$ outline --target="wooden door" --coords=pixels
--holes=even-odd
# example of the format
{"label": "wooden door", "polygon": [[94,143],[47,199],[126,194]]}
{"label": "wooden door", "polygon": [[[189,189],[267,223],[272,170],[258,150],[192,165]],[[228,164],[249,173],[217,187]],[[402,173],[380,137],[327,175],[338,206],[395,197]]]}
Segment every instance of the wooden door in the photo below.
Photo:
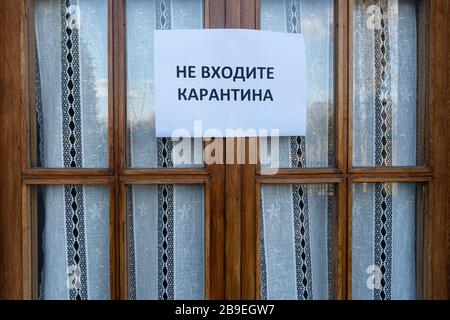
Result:
{"label": "wooden door", "polygon": [[[108,282],[108,292],[99,298],[123,299],[143,297],[132,276],[145,274],[148,266],[130,258],[136,247],[132,240],[138,207],[130,208],[130,199],[140,194],[144,201],[159,201],[158,194],[162,194],[161,205],[168,205],[166,193],[195,194],[194,203],[201,203],[199,224],[203,229],[202,237],[196,238],[204,249],[196,249],[197,261],[203,256],[200,296],[206,299],[248,299],[273,298],[273,266],[266,261],[275,257],[268,249],[270,230],[265,229],[273,194],[280,198],[279,204],[293,206],[274,216],[281,219],[290,213],[296,220],[283,220],[292,234],[292,243],[282,238],[281,245],[292,245],[291,256],[307,254],[302,244],[305,216],[303,208],[293,213],[294,197],[298,207],[306,205],[301,195],[308,193],[311,199],[309,214],[322,213],[330,222],[322,225],[310,220],[324,234],[316,239],[322,241],[328,263],[326,268],[319,269],[316,252],[301,264],[280,265],[292,274],[284,285],[292,290],[285,296],[290,299],[332,298],[343,299],[360,298],[361,274],[367,272],[354,264],[360,239],[351,231],[361,227],[361,197],[366,194],[381,195],[397,195],[406,184],[414,196],[414,224],[419,231],[414,234],[414,290],[407,291],[415,298],[447,299],[449,283],[448,227],[450,223],[448,197],[449,118],[447,112],[449,89],[448,46],[450,25],[444,13],[450,11],[450,3],[444,0],[422,1],[413,14],[417,20],[416,114],[417,158],[414,163],[380,160],[383,165],[362,161],[360,155],[366,141],[361,133],[361,75],[356,68],[362,53],[359,18],[365,14],[382,24],[378,15],[388,1],[373,2],[372,12],[354,8],[369,1],[318,1],[325,6],[314,8],[316,1],[234,0],[200,0],[202,19],[201,26],[207,28],[241,28],[291,32],[320,33],[314,22],[323,27],[323,9],[327,10],[330,64],[324,66],[319,62],[319,76],[330,79],[327,94],[333,100],[323,118],[311,119],[324,127],[315,144],[311,137],[289,137],[280,156],[290,160],[278,166],[275,174],[261,160],[262,143],[253,138],[222,140],[224,163],[186,167],[174,167],[166,161],[152,165],[139,162],[139,156],[147,152],[129,134],[141,125],[132,121],[132,99],[139,99],[139,92],[131,92],[130,72],[140,72],[132,53],[145,47],[144,25],[129,25],[137,20],[127,10],[128,0],[104,0],[103,18],[89,20],[105,32],[84,39],[99,50],[91,58],[101,66],[99,81],[85,82],[80,97],[91,87],[99,86],[92,94],[99,100],[104,99],[101,125],[83,139],[102,134],[95,151],[85,148],[80,161],[72,137],[70,102],[66,105],[69,116],[67,140],[74,146],[75,153],[67,146],[66,157],[46,165],[40,162],[40,146],[46,138],[47,148],[58,142],[51,137],[52,124],[36,112],[39,102],[36,78],[48,76],[36,73],[45,58],[56,54],[36,47],[36,41],[52,41],[36,32],[36,7],[39,1],[21,1],[3,0],[1,4],[0,35],[2,68],[0,72],[0,144],[2,165],[0,169],[0,297],[10,299],[38,299],[42,282],[42,211],[51,202],[42,200],[60,187],[72,201],[83,192],[86,213],[100,202],[89,199],[89,194],[101,194],[102,230],[108,249],[102,251],[109,272],[101,282]],[[163,271],[168,263],[152,262],[163,278],[156,287],[160,298],[176,298],[170,286],[163,284],[171,276]],[[74,281],[66,297],[75,299],[87,297],[80,278],[80,288]],[[167,151],[167,141],[156,140],[152,157]],[[71,231],[72,249],[79,252],[78,235],[73,238],[74,227]],[[308,151],[320,144],[318,161]],[[68,51],[64,56],[69,66],[75,62],[67,55],[73,47],[67,44]],[[76,212],[80,203],[73,201],[66,208]],[[161,217],[160,234],[167,226],[163,211]],[[243,164],[233,161],[244,154],[248,161]],[[168,10],[163,0],[150,2],[164,5],[157,10]],[[312,208],[325,202],[327,207],[321,211]],[[154,253],[163,262],[165,250]],[[71,268],[70,276],[77,276],[79,268]],[[315,288],[326,279],[323,292]],[[58,36],[73,37],[65,29]],[[388,292],[381,287],[377,299]],[[374,223],[374,230],[382,230],[383,225]],[[258,164],[249,161],[258,154]],[[374,261],[373,265],[381,269],[384,265]],[[163,240],[159,246],[149,250],[164,248]],[[282,23],[271,16],[282,16]],[[53,87],[60,90],[62,81]],[[78,226],[78,215],[72,225]],[[90,64],[87,58],[80,65]],[[389,213],[394,216],[398,206]],[[214,141],[204,141],[205,147]],[[316,282],[311,285],[310,274]],[[82,77],[88,76],[85,68]]]}

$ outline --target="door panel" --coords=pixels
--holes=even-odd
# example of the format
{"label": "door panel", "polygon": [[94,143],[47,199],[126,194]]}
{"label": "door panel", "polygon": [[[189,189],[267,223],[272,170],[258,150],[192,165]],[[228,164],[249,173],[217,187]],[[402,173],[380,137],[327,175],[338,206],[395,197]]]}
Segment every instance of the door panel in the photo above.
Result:
{"label": "door panel", "polygon": [[[310,187],[333,185],[336,199],[336,298],[382,298],[381,289],[369,291],[364,265],[370,263],[377,265],[383,254],[375,252],[384,246],[377,236],[383,235],[380,192],[386,185],[385,199],[392,198],[392,211],[385,210],[386,221],[392,216],[390,244],[392,252],[404,248],[390,266],[390,297],[446,299],[448,295],[448,203],[448,117],[446,109],[449,92],[446,87],[449,77],[448,40],[449,20],[444,18],[450,7],[446,0],[420,1],[415,13],[409,0],[333,1],[334,15],[309,15],[301,21],[326,20],[334,25],[333,35],[335,39],[334,58],[319,64],[318,69],[334,73],[333,91],[323,92],[336,108],[327,113],[322,109],[317,119],[309,113],[310,121],[318,121],[314,138],[286,138],[278,173],[270,177],[253,164],[233,165],[205,165],[185,167],[170,164],[170,140],[160,142],[164,160],[158,166],[158,141],[152,136],[151,103],[145,102],[141,115],[132,113],[125,105],[133,99],[150,102],[151,88],[142,88],[145,98],[128,91],[127,64],[127,33],[126,0],[80,1],[81,27],[79,38],[92,45],[92,56],[86,55],[81,41],[79,102],[75,97],[49,97],[49,91],[63,89],[62,73],[57,70],[64,57],[69,64],[76,61],[61,54],[61,49],[46,53],[44,42],[54,39],[44,37],[44,15],[35,15],[35,4],[44,3],[62,5],[61,1],[3,0],[0,12],[1,72],[0,144],[2,165],[0,169],[0,230],[2,258],[0,262],[0,298],[32,298],[52,296],[47,279],[59,279],[65,270],[50,270],[47,260],[59,258],[59,264],[71,258],[62,254],[53,256],[44,249],[67,237],[74,225],[82,227],[79,208],[84,207],[85,263],[90,268],[87,280],[81,277],[81,296],[118,299],[129,299],[127,237],[130,233],[128,229],[127,191],[137,186],[152,189],[153,198],[147,195],[142,201],[158,202],[155,190],[161,186],[185,186],[188,193],[203,194],[202,209],[198,209],[194,225],[204,228],[204,240],[200,236],[201,232],[185,233],[195,244],[195,261],[199,262],[203,244],[203,295],[195,290],[195,297],[219,299],[259,298],[261,294],[260,265],[260,231],[269,232],[258,227],[260,217],[270,217],[269,211],[275,200],[261,207],[260,200],[268,189],[281,189],[280,198],[293,196],[292,188],[302,186],[310,197]],[[408,113],[392,108],[392,125],[386,132],[386,154],[392,153],[392,161],[377,164],[373,155],[384,142],[376,127],[376,107],[364,119],[366,105],[355,103],[358,89],[377,93],[380,104],[386,78],[380,72],[371,76],[382,80],[378,85],[365,87],[365,80],[355,70],[362,55],[376,49],[375,32],[363,37],[364,17],[367,3],[391,8],[387,12],[395,17],[388,21],[389,41],[395,40],[395,30],[401,29],[391,50],[400,51],[400,43],[416,49],[417,64],[404,63],[398,70],[398,86],[418,87],[405,97],[393,87],[388,93],[399,101],[419,100],[408,103]],[[195,23],[205,27],[264,28],[264,20],[281,15],[299,18],[303,7],[323,4],[329,1],[206,0],[202,3],[204,10],[204,22],[195,19]],[[68,188],[83,189],[83,203],[75,201],[76,207],[52,196],[52,191]],[[50,121],[57,115],[51,111],[67,102],[69,135],[62,133],[62,122]],[[271,5],[286,7],[286,3],[299,5],[289,12],[263,9]],[[148,151],[144,139],[129,141],[132,130],[149,139],[152,150]],[[290,217],[289,228],[295,228],[293,209],[287,208],[282,218]],[[308,217],[325,217],[325,211],[308,209]],[[53,28],[56,37],[74,37],[61,28]],[[365,239],[358,230],[371,225],[373,232]],[[89,228],[100,213],[101,220],[95,233]],[[326,290],[318,290],[312,285],[313,297],[323,297]],[[98,28],[83,29],[83,17]],[[193,22],[183,10],[181,25]],[[287,287],[295,288],[295,295],[302,290],[290,279]],[[89,254],[100,243],[102,256]],[[398,59],[414,60],[414,52],[409,55],[398,55]],[[325,272],[318,278],[311,274],[324,288]],[[87,10],[84,5],[100,5],[101,10]],[[387,298],[389,277],[386,272],[384,294]],[[60,220],[75,211],[76,220]],[[171,10],[178,5],[188,5],[195,2],[179,0]],[[61,42],[68,50],[75,50],[73,43]],[[291,279],[297,270],[289,259]],[[405,28],[415,17],[418,27]],[[70,92],[75,87],[74,80],[65,84]],[[63,139],[74,145],[75,153],[63,143]],[[76,146],[80,135],[78,123],[81,123],[81,149]],[[271,289],[273,277],[266,277],[266,286]],[[398,232],[400,216],[402,220],[405,232]],[[78,292],[76,280],[68,291]],[[88,68],[91,64],[99,67],[90,74]],[[63,20],[53,19],[57,26],[62,27]],[[71,275],[77,275],[79,269],[71,267]],[[362,53],[355,47],[357,42],[362,43]],[[146,40],[149,34],[133,34]],[[363,122],[372,125],[370,130],[362,127]],[[44,58],[56,57],[53,65]],[[109,277],[105,264],[109,254]],[[293,201],[283,201],[283,206],[293,205]],[[87,104],[86,95],[96,96]],[[404,124],[407,134],[395,134],[402,130]],[[69,160],[63,160],[64,146]],[[193,273],[200,279],[200,267]],[[316,155],[307,144],[315,145]],[[174,228],[174,234],[186,231]],[[277,253],[278,247],[265,256]],[[398,282],[408,283],[403,289]],[[287,24],[278,27],[288,30]],[[366,150],[370,157],[362,157]],[[56,75],[50,81],[49,73]]]}

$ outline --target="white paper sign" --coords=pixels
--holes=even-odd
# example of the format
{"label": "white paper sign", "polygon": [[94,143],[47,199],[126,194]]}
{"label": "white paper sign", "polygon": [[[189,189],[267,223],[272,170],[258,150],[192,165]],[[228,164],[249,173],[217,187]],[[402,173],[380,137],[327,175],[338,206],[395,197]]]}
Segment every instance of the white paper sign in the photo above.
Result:
{"label": "white paper sign", "polygon": [[156,136],[161,137],[237,137],[267,135],[267,131],[278,128],[280,136],[289,136],[306,135],[306,114],[307,92],[304,37],[300,34],[293,34],[250,30],[224,29],[211,29],[209,30],[181,30],[155,31],[155,74]]}

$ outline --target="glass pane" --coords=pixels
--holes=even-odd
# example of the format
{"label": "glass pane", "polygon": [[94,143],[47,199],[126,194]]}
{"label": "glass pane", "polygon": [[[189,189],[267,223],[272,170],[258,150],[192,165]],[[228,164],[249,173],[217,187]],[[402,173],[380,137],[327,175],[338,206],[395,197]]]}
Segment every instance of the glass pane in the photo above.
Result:
{"label": "glass pane", "polygon": [[134,185],[129,187],[127,191],[128,211],[128,293],[129,299],[157,300],[197,300],[205,298],[204,238],[205,228],[205,222],[204,185]]}
{"label": "glass pane", "polygon": [[36,146],[32,153],[32,165],[36,167],[51,168],[108,168],[108,0],[71,0],[63,1],[37,0],[35,4],[35,25],[36,47],[35,79],[36,115],[36,132]]}
{"label": "glass pane", "polygon": [[109,186],[79,185],[49,185],[37,187],[38,241],[38,291],[39,299],[46,300],[101,300],[110,298],[110,249],[109,236],[110,232],[109,213]]}
{"label": "glass pane", "polygon": [[418,212],[419,200],[424,198],[418,195],[424,186],[411,183],[368,183],[364,184],[354,184],[352,218],[352,298],[360,300],[401,300],[416,299],[417,284],[416,277],[418,265],[415,254],[421,245],[417,240],[421,232],[421,223],[419,223],[422,212]]}
{"label": "glass pane", "polygon": [[259,219],[260,249],[260,294],[262,299],[301,300],[316,300],[335,299],[336,287],[336,261],[337,241],[336,228],[337,214],[335,185],[263,185],[261,191],[261,207]]}
{"label": "glass pane", "polygon": [[198,29],[203,28],[203,0],[126,0],[126,13],[127,29],[126,33],[127,43],[127,111],[128,141],[127,166],[133,168],[169,168],[174,167],[185,168],[202,167],[202,141],[198,139],[189,139],[183,143],[191,146],[191,161],[183,161],[188,163],[179,163],[179,159],[178,154],[172,152],[178,143],[182,143],[183,140],[175,142],[170,138],[156,138],[155,123],[154,88],[154,30],[187,29]]}
{"label": "glass pane", "polygon": [[280,137],[279,148],[273,148],[273,152],[279,153],[279,157],[270,153],[266,156],[266,151],[261,151],[261,163],[263,167],[277,168],[336,167],[335,142],[336,137],[334,83],[334,40],[335,36],[334,27],[334,0],[261,0],[261,30],[295,33],[301,33],[305,36],[308,91],[307,118],[307,130],[306,137]]}
{"label": "glass pane", "polygon": [[353,163],[354,167],[377,166],[383,167],[396,166],[415,166],[418,161],[418,120],[418,89],[418,0],[392,0],[368,1],[356,0],[353,7]]}

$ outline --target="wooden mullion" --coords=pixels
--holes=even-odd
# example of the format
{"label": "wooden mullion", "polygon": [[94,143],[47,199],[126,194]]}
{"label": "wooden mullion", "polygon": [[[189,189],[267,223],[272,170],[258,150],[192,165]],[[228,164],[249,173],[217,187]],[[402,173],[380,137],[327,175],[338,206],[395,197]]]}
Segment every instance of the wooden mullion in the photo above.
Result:
{"label": "wooden mullion", "polygon": [[[256,235],[257,231],[255,220],[258,211],[255,203],[255,199],[257,190],[256,185],[256,176],[258,153],[258,138],[247,138],[239,140],[242,144],[236,148],[245,148],[239,151],[244,152],[245,164],[240,165],[240,192],[245,196],[240,199],[241,231],[240,229],[241,237],[241,299],[253,299],[257,299],[256,284],[258,280],[255,273],[257,260],[256,256],[257,250],[257,239]],[[240,23],[239,27],[245,29],[257,29],[259,26],[259,1],[255,0],[249,0],[245,1],[240,1],[239,17]]]}
{"label": "wooden mullion", "polygon": [[[225,194],[226,198],[225,203],[225,224],[226,228],[225,232],[226,245],[225,243],[226,253],[226,299],[231,300],[241,299],[241,211],[241,202],[242,198],[241,183],[241,166],[237,164],[226,164],[225,177],[226,185]],[[234,150],[234,155],[237,155],[237,149],[240,143],[237,143],[238,139],[230,138],[226,138],[226,145],[227,155],[230,151],[230,145]]]}
{"label": "wooden mullion", "polygon": [[109,241],[110,245],[109,245],[110,281],[110,298],[114,300],[118,299],[117,293],[118,295],[119,277],[119,270],[117,266],[119,259],[120,254],[120,250],[118,250],[118,236],[119,234],[117,228],[118,221],[117,220],[117,204],[115,192],[115,184],[110,184],[109,187]]}
{"label": "wooden mullion", "polygon": [[[208,249],[206,253],[206,299],[222,300],[226,298],[226,284],[227,280],[226,265],[226,232],[225,228],[226,224],[225,205],[225,164],[212,164],[206,165],[205,169],[197,170],[187,170],[183,171],[187,176],[191,173],[208,171],[209,177],[209,183],[208,192],[206,196],[206,201],[209,205],[209,211],[207,214],[207,223],[206,228],[208,229],[207,238]],[[226,24],[226,0],[205,0],[204,5],[205,10],[204,17],[204,24],[206,29],[221,28],[225,28]],[[215,139],[221,139],[222,151],[222,163],[225,163],[225,139],[219,138]],[[213,142],[209,141],[204,144],[206,145]]]}
{"label": "wooden mullion", "polygon": [[254,221],[256,232],[256,236],[255,251],[254,256],[255,254],[255,268],[254,272],[255,282],[255,288],[254,299],[261,299],[261,283],[260,279],[261,273],[261,259],[260,261],[261,256],[260,251],[261,235],[259,230],[261,228],[259,216],[261,215],[261,191],[262,181],[256,181],[255,190],[255,206]]}
{"label": "wooden mullion", "polygon": [[[353,106],[353,51],[353,10],[354,0],[350,0],[348,4],[347,11],[348,20],[347,43],[347,57],[348,55],[347,65],[347,114],[343,116],[347,116],[347,170],[351,171],[353,167]],[[351,210],[351,207],[348,208]]]}
{"label": "wooden mullion", "polygon": [[[353,197],[353,183],[349,180],[347,180],[347,205],[346,220],[347,224],[346,233],[346,249],[347,247],[346,256],[346,268],[344,268],[346,275],[346,294],[341,298],[351,300],[352,298],[352,219]],[[342,237],[341,242],[343,239],[343,235]],[[344,256],[340,258],[345,258]]]}
{"label": "wooden mullion", "polygon": [[[350,94],[352,85],[351,70],[351,41],[352,33],[350,32],[352,23],[350,6],[349,1],[343,0],[337,0],[334,2],[335,8],[335,30],[336,36],[335,49],[335,79],[334,83],[335,87],[335,110],[336,142],[335,146],[337,167],[341,174],[339,175],[342,179],[337,185],[337,244],[336,248],[337,252],[336,293],[336,299],[344,300],[351,296],[351,263],[348,262],[351,257],[351,245],[349,245],[349,240],[351,229],[349,227],[351,204],[349,201],[349,192],[351,192],[351,187],[348,182],[348,171],[351,166],[352,144],[349,132],[349,127],[351,108],[351,104],[349,105],[351,98]],[[328,178],[333,175],[327,175]]]}
{"label": "wooden mullion", "polygon": [[108,185],[114,183],[114,177],[101,177],[85,178],[69,177],[67,178],[38,178],[28,179],[26,178],[22,179],[22,183],[26,185],[63,185],[67,184],[84,185]]}
{"label": "wooden mullion", "polygon": [[336,240],[337,244],[335,248],[337,250],[336,255],[337,259],[336,264],[336,290],[335,294],[337,300],[346,300],[349,291],[348,286],[348,279],[351,275],[351,272],[349,272],[348,259],[347,253],[349,249],[347,239],[349,234],[347,220],[348,222],[348,189],[349,191],[347,179],[345,179],[337,183],[337,208],[336,227],[337,231],[336,236]]}
{"label": "wooden mullion", "polygon": [[[240,188],[241,192],[246,197],[242,197],[240,210],[241,212],[241,239],[242,243],[241,252],[241,298],[247,300],[255,300],[258,296],[256,290],[256,284],[259,280],[256,276],[257,260],[256,255],[258,251],[257,246],[258,246],[257,237],[258,230],[255,223],[258,216],[258,205],[256,201],[258,191],[256,181],[256,175],[257,165],[255,160],[257,159],[258,146],[257,138],[246,138],[244,147],[245,151],[246,164],[242,165],[241,170],[241,184]],[[249,15],[255,12],[256,2],[254,5],[247,8]],[[249,20],[255,22],[254,27],[256,27],[256,22],[254,17]]]}
{"label": "wooden mullion", "polygon": [[349,24],[352,22],[349,19],[349,1],[345,0],[335,0],[335,34],[336,41],[335,44],[335,79],[334,83],[335,89],[335,109],[336,143],[334,147],[337,155],[337,167],[341,172],[346,173],[348,169],[348,155],[351,155],[351,146],[348,139],[348,117],[349,99],[352,99],[349,95],[349,89],[351,86],[349,79],[349,73],[351,73],[349,57],[349,37],[351,37],[349,30]]}
{"label": "wooden mullion", "polygon": [[207,261],[209,269],[207,286],[209,286],[207,298],[217,300],[224,300],[226,296],[226,270],[225,266],[226,256],[225,239],[226,241],[225,226],[225,169],[224,165],[216,165],[209,165],[210,173],[210,183],[209,202],[211,207],[210,212],[210,228],[209,261]]}
{"label": "wooden mullion", "polygon": [[[242,252],[241,237],[241,207],[242,193],[241,188],[242,170],[242,166],[237,163],[237,155],[244,150],[238,149],[246,139],[232,138],[225,138],[226,159],[225,172],[225,194],[226,198],[225,203],[225,237],[226,241],[225,246],[225,258],[226,288],[225,298],[229,300],[241,299],[242,295],[241,288],[241,272],[242,268],[241,263]],[[225,28],[240,28],[241,22],[241,0],[225,0]],[[235,155],[232,163],[230,163],[229,154]]]}
{"label": "wooden mullion", "polygon": [[429,114],[432,115],[432,105],[429,105],[429,94],[430,74],[429,69],[430,65],[429,56],[429,34],[430,26],[429,28],[430,1],[423,0],[419,2],[418,24],[417,22],[418,30],[418,91],[417,134],[417,166],[428,166],[431,164],[430,159],[430,141],[429,130],[432,118]]}
{"label": "wooden mullion", "polygon": [[207,166],[203,169],[179,169],[175,168],[171,169],[126,169],[120,171],[120,177],[133,177],[146,175],[147,176],[165,176],[170,177],[176,175],[186,175],[184,176],[201,175],[207,176],[211,173],[210,166]]}
{"label": "wooden mullion", "polygon": [[300,175],[295,176],[290,176],[270,177],[266,176],[262,177],[255,177],[258,182],[270,184],[333,184],[343,182],[344,178],[340,176],[315,177],[307,177]]}
{"label": "wooden mullion", "polygon": [[22,214],[22,248],[21,246],[22,254],[22,276],[23,288],[22,299],[29,300],[33,299],[33,291],[32,287],[33,275],[32,257],[33,253],[32,244],[32,228],[31,207],[30,202],[31,198],[30,193],[30,188],[24,184],[22,187],[22,206],[21,210]]}
{"label": "wooden mullion", "polygon": [[26,170],[32,166],[36,166],[37,161],[36,116],[36,84],[35,80],[36,56],[35,19],[35,4],[33,0],[24,0],[25,19],[23,19],[22,40],[23,49],[22,60],[24,68],[23,75],[23,83],[24,93],[23,91],[24,102],[22,107],[24,116],[21,122],[22,126],[21,130],[22,152],[22,170]]}
{"label": "wooden mullion", "polygon": [[416,264],[416,299],[422,299],[426,297],[425,284],[426,276],[424,270],[425,265],[425,261],[424,257],[426,256],[425,249],[424,237],[424,233],[426,229],[426,221],[428,213],[428,200],[427,196],[428,192],[428,186],[425,184],[416,184],[416,194],[417,196],[416,203],[416,254],[415,258]]}
{"label": "wooden mullion", "polygon": [[312,176],[323,175],[338,174],[342,174],[346,172],[336,168],[298,168],[300,169],[292,168],[281,168],[277,169],[269,168],[263,168],[259,166],[257,168],[256,174],[261,175],[268,176],[273,175],[299,175]]}
{"label": "wooden mullion", "polygon": [[110,170],[114,170],[115,164],[116,163],[115,158],[116,152],[115,147],[116,143],[115,130],[116,125],[115,124],[115,101],[116,103],[115,94],[115,79],[114,75],[115,69],[115,34],[115,19],[114,15],[115,7],[115,0],[108,0],[108,24],[107,28],[108,36],[108,160],[108,164]]}
{"label": "wooden mullion", "polygon": [[128,264],[128,248],[127,217],[127,202],[126,189],[123,183],[120,182],[121,172],[126,169],[126,162],[127,148],[126,144],[127,138],[127,121],[126,117],[127,99],[126,58],[126,0],[116,0],[114,3],[114,33],[116,36],[114,39],[114,52],[115,56],[114,63],[114,87],[115,109],[114,115],[115,123],[114,131],[115,137],[115,163],[114,167],[115,179],[115,196],[117,224],[116,231],[118,234],[116,244],[115,242],[116,249],[119,254],[115,266],[118,270],[116,280],[118,284],[116,292],[116,298],[122,300],[128,299]]}
{"label": "wooden mullion", "polygon": [[120,228],[119,203],[118,199],[119,197],[118,174],[117,176],[119,160],[118,143],[118,106],[117,83],[117,52],[118,18],[117,1],[113,0],[108,0],[108,109],[109,165],[109,171],[114,173],[113,182],[110,186],[110,215],[110,231],[109,235],[110,253],[110,299],[115,300],[120,298],[120,265],[121,253],[119,244]]}
{"label": "wooden mullion", "polygon": [[349,170],[349,174],[356,174],[365,175],[376,174],[409,175],[432,175],[434,171],[430,168],[420,167],[369,167],[365,168],[353,168]]}
{"label": "wooden mullion", "polygon": [[123,300],[127,300],[129,295],[128,290],[128,244],[129,240],[128,229],[127,197],[127,190],[126,186],[123,182],[119,184],[119,198],[117,199],[119,204],[118,229],[118,236],[117,249],[120,253],[119,270],[118,270],[120,275],[119,280],[118,299]]}
{"label": "wooden mullion", "polygon": [[374,175],[370,176],[362,176],[358,177],[352,176],[349,178],[350,182],[357,183],[365,183],[390,182],[394,183],[399,182],[397,183],[408,182],[413,182],[417,183],[424,182],[429,182],[433,180],[433,178],[431,177],[426,176],[422,177],[413,176],[409,177],[408,176],[402,177],[396,177],[385,175]]}
{"label": "wooden mullion", "polygon": [[113,91],[112,96],[114,100],[112,117],[114,126],[113,131],[113,148],[114,160],[113,164],[114,174],[114,203],[115,231],[116,235],[112,244],[115,248],[116,258],[111,265],[116,270],[114,279],[116,284],[115,291],[115,299],[126,299],[124,280],[126,281],[126,268],[123,269],[127,256],[123,249],[123,237],[125,230],[122,229],[123,215],[125,215],[123,204],[123,200],[126,196],[121,192],[124,192],[120,183],[120,171],[125,168],[126,158],[126,100],[126,68],[125,64],[126,58],[125,25],[125,0],[114,0],[112,4],[113,15],[110,29],[113,33],[112,38],[113,68]]}
{"label": "wooden mullion", "polygon": [[191,185],[198,184],[202,184],[209,183],[210,179],[207,177],[186,177],[182,176],[170,178],[160,177],[150,177],[140,176],[142,177],[125,178],[121,178],[120,181],[128,185],[141,185],[174,184],[188,184],[186,185],[193,184]]}
{"label": "wooden mullion", "polygon": [[33,169],[22,172],[22,177],[28,179],[54,178],[56,179],[61,178],[69,178],[74,177],[82,179],[82,178],[101,177],[107,177],[114,176],[114,174],[111,170],[107,169]]}
{"label": "wooden mullion", "polygon": [[205,232],[204,237],[204,264],[205,270],[204,274],[205,278],[205,299],[213,299],[217,293],[215,291],[218,289],[215,289],[213,279],[216,270],[213,269],[214,265],[212,263],[212,256],[216,253],[211,250],[211,241],[213,229],[211,219],[212,210],[211,201],[211,186],[208,180],[204,185],[204,206],[205,210],[204,215],[204,228]]}

